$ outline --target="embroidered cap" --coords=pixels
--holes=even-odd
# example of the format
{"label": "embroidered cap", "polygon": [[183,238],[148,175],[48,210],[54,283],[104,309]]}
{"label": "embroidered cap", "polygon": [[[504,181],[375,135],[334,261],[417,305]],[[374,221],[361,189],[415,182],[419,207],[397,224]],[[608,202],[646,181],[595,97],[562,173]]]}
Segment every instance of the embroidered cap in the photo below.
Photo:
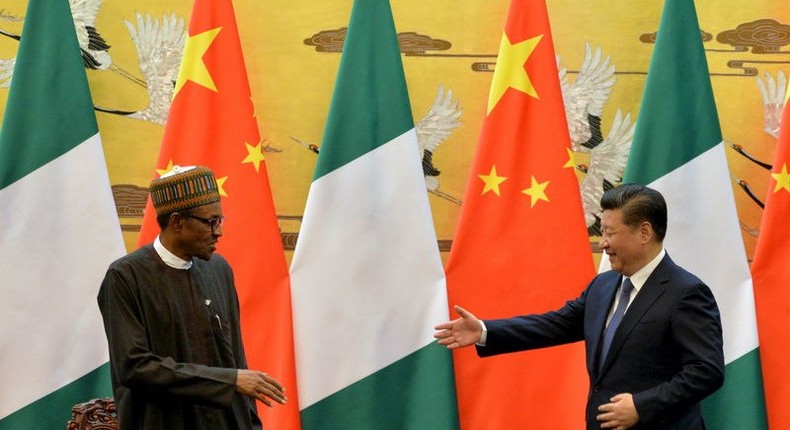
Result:
{"label": "embroidered cap", "polygon": [[213,173],[210,169],[202,166],[174,166],[173,170],[152,181],[150,188],[150,195],[157,215],[164,215],[193,208],[221,201],[217,183]]}

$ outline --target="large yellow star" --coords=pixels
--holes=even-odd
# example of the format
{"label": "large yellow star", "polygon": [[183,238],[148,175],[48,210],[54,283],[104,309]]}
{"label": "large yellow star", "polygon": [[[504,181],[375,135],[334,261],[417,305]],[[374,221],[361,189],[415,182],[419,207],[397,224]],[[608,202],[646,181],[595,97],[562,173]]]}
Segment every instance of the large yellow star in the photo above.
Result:
{"label": "large yellow star", "polygon": [[212,78],[202,58],[222,28],[219,27],[191,36],[187,39],[175,88],[174,96],[179,93],[180,89],[184,86],[187,81],[192,81],[213,91],[218,92]]}
{"label": "large yellow star", "polygon": [[772,173],[771,175],[776,181],[776,185],[774,189],[774,193],[780,190],[780,189],[784,189],[790,193],[790,175],[788,172],[786,163],[783,163],[782,169],[780,173]]}
{"label": "large yellow star", "polygon": [[521,191],[523,193],[529,195],[531,198],[531,207],[534,207],[538,200],[550,201],[549,200],[545,192],[545,190],[551,181],[541,182],[543,183],[538,182],[534,176],[531,177],[531,187]]}
{"label": "large yellow star", "polygon": [[528,58],[532,53],[543,36],[541,35],[531,38],[515,44],[511,44],[506,34],[503,34],[494,74],[491,85],[488,104],[488,115],[490,113],[505,93],[508,88],[513,88],[535,98],[539,98],[537,93],[529,78],[524,66]]}
{"label": "large yellow star", "polygon": [[487,192],[492,191],[498,196],[500,196],[500,192],[499,185],[507,179],[507,177],[502,177],[497,175],[496,168],[493,164],[490,173],[487,175],[477,175],[484,183],[484,188],[481,195],[485,195]]}
{"label": "large yellow star", "polygon": [[257,173],[259,172],[260,162],[266,159],[263,153],[261,141],[255,146],[253,146],[245,142],[248,153],[247,157],[241,163],[252,163]]}
{"label": "large yellow star", "polygon": [[163,169],[156,169],[157,175],[158,173],[160,177],[161,176],[170,171],[173,170],[174,165],[172,159],[170,159],[167,166]]}
{"label": "large yellow star", "polygon": [[223,176],[225,177],[218,178],[216,179],[220,196],[224,197],[228,197],[228,195],[225,191],[223,187],[224,184],[228,178],[228,176]]}

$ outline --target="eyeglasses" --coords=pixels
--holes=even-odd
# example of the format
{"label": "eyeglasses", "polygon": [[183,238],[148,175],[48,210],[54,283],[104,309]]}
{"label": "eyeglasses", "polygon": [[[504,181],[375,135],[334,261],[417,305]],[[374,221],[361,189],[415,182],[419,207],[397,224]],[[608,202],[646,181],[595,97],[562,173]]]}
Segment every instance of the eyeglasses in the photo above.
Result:
{"label": "eyeglasses", "polygon": [[188,218],[192,218],[202,222],[210,227],[213,231],[217,231],[223,224],[225,220],[224,216],[209,219],[185,213],[181,213],[182,216]]}

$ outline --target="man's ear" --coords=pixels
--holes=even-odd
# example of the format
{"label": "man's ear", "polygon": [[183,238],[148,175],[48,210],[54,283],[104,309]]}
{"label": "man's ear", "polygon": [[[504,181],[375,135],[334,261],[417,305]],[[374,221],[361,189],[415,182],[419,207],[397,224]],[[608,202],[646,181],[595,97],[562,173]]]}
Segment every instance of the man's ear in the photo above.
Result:
{"label": "man's ear", "polygon": [[643,243],[647,243],[651,241],[655,236],[655,232],[652,225],[649,221],[642,221],[639,226],[640,232],[641,237],[643,241]]}
{"label": "man's ear", "polygon": [[177,212],[173,212],[175,213],[170,214],[168,220],[168,226],[174,231],[180,231],[184,225],[185,219],[182,215]]}

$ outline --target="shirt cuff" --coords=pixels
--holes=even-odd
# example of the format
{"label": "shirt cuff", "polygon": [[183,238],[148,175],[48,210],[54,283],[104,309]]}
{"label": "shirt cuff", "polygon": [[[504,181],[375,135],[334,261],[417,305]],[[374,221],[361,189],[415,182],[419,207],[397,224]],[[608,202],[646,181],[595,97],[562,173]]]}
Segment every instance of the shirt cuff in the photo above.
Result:
{"label": "shirt cuff", "polygon": [[475,344],[478,346],[486,346],[487,332],[487,330],[483,320],[479,320],[481,327],[482,331],[480,340]]}

